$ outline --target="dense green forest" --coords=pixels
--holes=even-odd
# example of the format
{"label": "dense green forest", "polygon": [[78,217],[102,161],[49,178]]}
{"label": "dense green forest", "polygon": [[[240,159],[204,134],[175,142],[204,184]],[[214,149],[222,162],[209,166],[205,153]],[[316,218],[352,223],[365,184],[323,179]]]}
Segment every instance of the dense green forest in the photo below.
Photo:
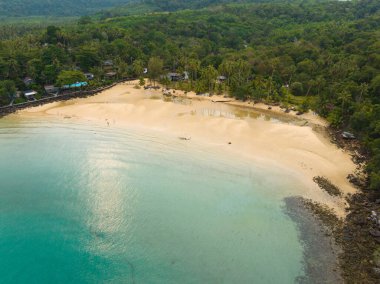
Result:
{"label": "dense green forest", "polygon": [[[336,1],[302,1],[250,3],[236,3],[215,5],[215,1],[169,1],[152,1],[142,4],[159,6],[163,10],[205,7],[197,10],[191,9],[172,12],[157,12],[114,17],[83,17],[75,24],[37,29],[30,33],[20,31],[22,27],[11,29],[0,43],[0,104],[7,105],[16,88],[23,91],[27,88],[22,81],[27,75],[35,80],[34,88],[41,91],[44,84],[61,84],[79,76],[78,72],[92,72],[96,77],[91,84],[103,84],[107,73],[112,69],[118,77],[140,77],[145,67],[152,71],[147,74],[154,79],[159,79],[164,72],[188,72],[190,81],[177,83],[177,87],[199,92],[224,93],[243,100],[265,101],[269,103],[279,103],[287,107],[294,103],[301,112],[311,108],[329,120],[333,126],[352,131],[364,142],[373,157],[367,167],[371,177],[371,188],[380,190],[380,1],[370,0],[342,2]],[[226,76],[226,80],[219,85],[215,80],[218,75]],[[112,60],[112,66],[105,66],[106,60]],[[8,33],[16,33],[12,38]]]}
{"label": "dense green forest", "polygon": [[[113,11],[113,13],[120,13],[120,9],[126,14],[132,14],[137,12],[158,11],[173,11],[187,9],[197,9],[219,4],[226,3],[276,1],[274,0],[189,0],[169,0],[165,1],[161,0],[28,0],[0,0],[0,17],[14,17],[37,16],[77,16],[90,14],[103,9],[105,14],[109,14],[109,11]],[[113,7],[118,7],[113,10],[109,9]]]}
{"label": "dense green forest", "polygon": [[[147,13],[148,12],[171,12],[181,10],[189,10],[200,9],[208,7],[215,7],[226,4],[230,4],[237,3],[235,4],[252,3],[261,3],[268,2],[272,3],[277,2],[287,2],[290,0],[169,0],[165,1],[161,0],[135,0],[137,1],[132,1],[126,5],[120,6],[114,8],[103,10],[97,13],[97,16],[102,19],[107,18],[113,17],[130,15]],[[211,9],[208,11],[212,11]]]}
{"label": "dense green forest", "polygon": [[67,16],[80,15],[87,14],[102,9],[104,9],[132,2],[129,0],[67,0],[27,0],[29,1],[21,0],[0,0],[0,16],[12,17],[25,16],[39,16],[46,15]]}
{"label": "dense green forest", "polygon": [[289,2],[285,0],[281,1],[282,0],[189,0],[191,1],[185,0],[169,0],[165,1],[159,0],[141,0],[140,2],[155,8],[160,11],[174,11],[188,9],[199,9],[211,6],[216,6],[224,4],[241,3],[248,3],[273,2],[277,1],[278,2]]}

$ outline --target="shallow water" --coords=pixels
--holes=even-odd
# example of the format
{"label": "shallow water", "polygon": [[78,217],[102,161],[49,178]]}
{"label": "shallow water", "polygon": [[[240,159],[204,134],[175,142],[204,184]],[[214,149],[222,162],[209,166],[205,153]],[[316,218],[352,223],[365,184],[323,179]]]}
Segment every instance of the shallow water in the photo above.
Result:
{"label": "shallow water", "polygon": [[[211,103],[211,100],[209,105],[202,108],[195,109],[189,112],[180,113],[179,116],[187,115],[188,114],[193,115],[197,115],[209,117],[223,117],[231,119],[236,119],[269,121],[273,123],[285,123],[302,126],[306,124],[306,121],[297,117],[288,117],[283,114],[279,113],[271,113],[270,115],[265,113],[265,110],[252,109],[242,106],[231,106],[227,104],[220,102]],[[194,102],[192,99],[181,97],[173,97],[161,96],[157,95],[155,96],[149,96],[150,99],[157,100],[162,100],[166,102],[171,102],[176,104],[185,105],[190,105]]]}
{"label": "shallow water", "polygon": [[292,283],[303,274],[303,248],[298,236],[297,225],[283,212],[284,198],[303,187],[295,178],[282,170],[252,163],[226,153],[222,154],[205,145],[166,136],[159,132],[101,127],[93,124],[76,122],[68,119],[51,122],[41,119],[0,119],[0,283],[90,283],[107,281],[117,283]]}

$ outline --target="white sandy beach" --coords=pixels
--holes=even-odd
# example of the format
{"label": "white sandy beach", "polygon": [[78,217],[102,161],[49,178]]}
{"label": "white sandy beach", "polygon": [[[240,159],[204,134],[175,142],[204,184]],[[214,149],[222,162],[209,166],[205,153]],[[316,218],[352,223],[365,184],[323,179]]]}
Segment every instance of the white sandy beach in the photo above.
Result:
{"label": "white sandy beach", "polygon": [[[128,127],[153,129],[165,132],[177,139],[181,136],[191,137],[190,143],[198,141],[212,147],[217,147],[224,151],[229,151],[246,158],[269,162],[292,171],[301,177],[305,183],[305,197],[324,203],[335,209],[338,215],[344,216],[344,200],[331,197],[320,189],[312,181],[313,176],[326,176],[346,194],[356,192],[352,185],[347,181],[346,176],[355,171],[355,165],[351,160],[349,154],[331,144],[327,137],[314,131],[310,125],[326,126],[326,121],[312,114],[307,114],[291,123],[289,117],[284,117],[285,123],[279,119],[269,119],[253,109],[250,104],[233,101],[227,102],[212,102],[213,98],[200,98],[191,93],[187,94],[187,99],[182,91],[175,91],[179,98],[164,100],[161,90],[154,90],[134,89],[134,83],[130,82],[118,85],[93,97],[49,104],[21,111],[17,116],[23,117],[41,115],[49,115],[62,118],[84,119],[100,123],[112,127]],[[264,105],[254,105],[254,109],[266,109]],[[280,113],[280,109],[274,108],[273,113]],[[310,124],[305,125],[306,120]]]}

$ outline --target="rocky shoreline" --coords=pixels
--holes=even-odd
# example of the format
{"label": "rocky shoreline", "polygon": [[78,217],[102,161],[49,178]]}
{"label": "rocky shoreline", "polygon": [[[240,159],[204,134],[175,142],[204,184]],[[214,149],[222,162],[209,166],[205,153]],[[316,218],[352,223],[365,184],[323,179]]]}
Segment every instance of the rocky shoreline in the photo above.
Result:
{"label": "rocky shoreline", "polygon": [[[342,253],[341,248],[332,236],[334,230],[336,230],[338,223],[343,221],[338,219],[327,207],[323,207],[320,215],[317,209],[323,206],[319,205],[313,206],[312,202],[301,197],[289,197],[284,199],[285,205],[284,211],[297,225],[299,232],[299,238],[304,248],[303,262],[304,272],[296,279],[296,283],[344,283],[343,277],[338,256]],[[325,219],[333,220],[334,225],[326,225],[324,222]]]}
{"label": "rocky shoreline", "polygon": [[379,283],[380,279],[380,234],[379,227],[371,216],[373,212],[379,212],[380,208],[380,202],[376,202],[376,196],[370,192],[364,191],[348,198],[348,202],[350,206],[342,229],[337,236],[340,240],[343,251],[341,258],[341,266],[344,273],[344,277],[348,283]]}
{"label": "rocky shoreline", "polygon": [[[304,244],[305,256],[305,275],[296,280],[300,283],[365,283],[371,284],[380,282],[380,193],[368,189],[368,179],[366,173],[366,164],[370,155],[358,140],[346,140],[342,138],[340,130],[326,128],[332,143],[350,154],[357,167],[354,173],[346,177],[358,190],[356,194],[344,196],[338,187],[326,178],[319,176],[313,179],[319,188],[335,198],[345,198],[347,205],[346,211],[348,215],[343,219],[338,218],[332,210],[322,204],[300,197],[292,197],[285,199],[286,212],[296,223],[299,228],[301,240]],[[306,224],[308,222],[315,223],[314,227]]]}
{"label": "rocky shoreline", "polygon": [[337,217],[332,210],[323,205],[301,197],[290,197],[285,199],[286,208],[286,212],[291,219],[297,224],[300,234],[300,239],[304,246],[304,274],[297,279],[297,283],[379,283],[380,275],[380,236],[376,234],[376,225],[371,217],[371,212],[379,209],[379,204],[371,202],[366,198],[365,194],[356,194],[350,198],[350,212],[344,220]]}
{"label": "rocky shoreline", "polygon": [[[338,261],[342,278],[344,283],[379,283],[380,279],[380,193],[368,189],[368,182],[365,168],[368,154],[358,141],[348,141],[341,138],[340,131],[332,129],[328,129],[332,142],[345,151],[349,152],[353,160],[357,166],[355,173],[348,175],[347,179],[358,189],[358,193],[344,197],[349,207],[346,208],[347,214],[344,220],[337,218],[331,210],[324,206],[310,200],[301,199],[302,206],[312,213],[315,219],[322,224],[325,230],[331,237],[335,243],[340,249]],[[323,190],[333,196],[342,196],[340,190],[328,180],[323,177],[315,177],[314,180],[319,186]]]}
{"label": "rocky shoreline", "polygon": [[351,196],[347,196],[346,200],[349,206],[347,209],[347,215],[342,230],[339,235],[340,240],[343,251],[341,258],[341,265],[347,283],[379,283],[380,279],[380,193],[376,191],[368,189],[368,179],[366,173],[366,164],[370,154],[364,149],[359,141],[348,141],[341,138],[340,131],[330,129],[333,141],[337,146],[342,148],[350,153],[354,162],[357,166],[355,173],[348,175],[347,179],[358,189],[358,193]]}

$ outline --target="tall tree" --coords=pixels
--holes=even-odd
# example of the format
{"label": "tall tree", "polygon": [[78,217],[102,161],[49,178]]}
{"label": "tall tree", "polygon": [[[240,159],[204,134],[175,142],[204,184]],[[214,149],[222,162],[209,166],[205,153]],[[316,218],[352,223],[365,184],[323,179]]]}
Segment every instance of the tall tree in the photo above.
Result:
{"label": "tall tree", "polygon": [[8,104],[10,101],[14,96],[16,92],[16,90],[14,82],[9,80],[4,80],[6,81],[0,81],[0,104],[3,105]]}
{"label": "tall tree", "polygon": [[153,81],[155,85],[155,81],[163,74],[163,60],[158,57],[153,57],[149,59],[148,66],[148,75],[149,79]]}
{"label": "tall tree", "polygon": [[58,76],[57,81],[57,85],[60,86],[72,84],[79,82],[83,82],[86,81],[86,78],[82,71],[62,71]]}
{"label": "tall tree", "polygon": [[139,77],[143,76],[144,66],[142,60],[138,60],[140,59],[136,60],[135,60],[132,65],[132,68],[134,76]]}

